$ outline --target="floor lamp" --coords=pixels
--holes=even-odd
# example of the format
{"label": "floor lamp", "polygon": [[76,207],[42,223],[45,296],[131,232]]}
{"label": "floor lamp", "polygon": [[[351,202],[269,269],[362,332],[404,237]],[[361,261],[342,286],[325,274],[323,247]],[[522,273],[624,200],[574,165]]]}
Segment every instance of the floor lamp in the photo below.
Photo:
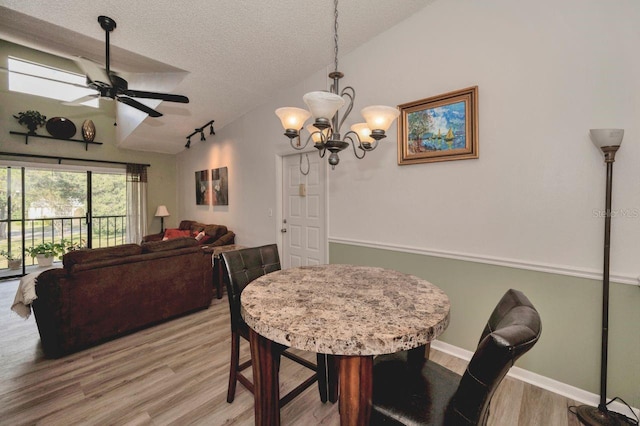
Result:
{"label": "floor lamp", "polygon": [[613,164],[615,160],[615,155],[621,144],[624,133],[624,129],[591,129],[590,133],[593,143],[603,152],[607,169],[606,176],[606,208],[604,239],[603,299],[602,312],[601,372],[600,379],[600,399],[598,407],[584,405],[577,407],[576,413],[580,421],[586,425],[621,425],[619,418],[608,411],[606,403],[608,335],[609,282],[610,246],[612,188],[612,180]]}
{"label": "floor lamp", "polygon": [[160,217],[161,221],[161,232],[164,232],[164,225],[163,220],[164,222],[164,217],[166,217],[170,216],[170,215],[165,205],[159,205],[157,208],[155,215],[156,217]]}

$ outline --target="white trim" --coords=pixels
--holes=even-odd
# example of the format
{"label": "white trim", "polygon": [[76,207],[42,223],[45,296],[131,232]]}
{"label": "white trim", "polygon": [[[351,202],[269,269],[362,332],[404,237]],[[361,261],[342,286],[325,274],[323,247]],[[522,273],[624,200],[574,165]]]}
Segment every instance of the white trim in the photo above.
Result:
{"label": "white trim", "polygon": [[[587,391],[523,369],[519,367],[512,367],[509,371],[508,376],[522,381],[566,397],[580,403],[595,406],[599,404],[599,396]],[[441,341],[436,340],[431,342],[431,347],[437,350],[467,361],[471,359],[473,352],[458,347]],[[612,410],[628,416],[630,414],[627,406],[617,401],[616,401],[607,406]],[[632,407],[636,415],[640,417],[640,409]]]}
{"label": "white trim", "polygon": [[[353,240],[341,238],[329,237],[329,242],[395,251],[416,254],[474,262],[542,272],[571,276],[596,280],[602,280],[602,272],[599,271],[560,265],[555,265],[531,262],[520,260],[465,253],[413,247],[377,242]],[[624,275],[610,274],[610,282],[640,286],[640,277],[635,277],[628,275]]]}
{"label": "white trim", "polygon": [[283,175],[282,171],[284,159],[283,160],[283,155],[277,153],[275,157],[276,199],[276,203],[274,207],[275,213],[275,228],[276,242],[278,246],[280,254],[284,255],[283,236],[280,230],[282,229],[283,201],[282,189],[283,183]]}

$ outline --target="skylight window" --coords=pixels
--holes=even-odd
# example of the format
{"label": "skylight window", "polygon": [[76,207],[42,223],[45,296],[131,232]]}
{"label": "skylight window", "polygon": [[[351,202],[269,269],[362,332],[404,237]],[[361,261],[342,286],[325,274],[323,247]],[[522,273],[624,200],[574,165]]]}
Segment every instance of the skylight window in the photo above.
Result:
{"label": "skylight window", "polygon": [[[69,102],[87,95],[91,95],[96,94],[95,90],[85,87],[79,87],[86,85],[86,77],[82,75],[11,57],[8,58],[9,80],[9,90],[18,92],[55,99],[62,101]],[[82,105],[90,106],[95,108],[99,107],[98,97],[83,103]]]}

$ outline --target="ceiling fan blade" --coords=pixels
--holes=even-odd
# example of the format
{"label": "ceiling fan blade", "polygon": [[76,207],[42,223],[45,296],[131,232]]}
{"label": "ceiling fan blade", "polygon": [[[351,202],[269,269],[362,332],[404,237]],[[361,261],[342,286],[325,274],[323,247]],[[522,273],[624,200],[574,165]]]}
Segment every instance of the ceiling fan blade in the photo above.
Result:
{"label": "ceiling fan blade", "polygon": [[122,96],[118,96],[116,99],[120,102],[142,111],[146,113],[152,117],[159,117],[163,115],[163,114],[137,101],[131,98]]}
{"label": "ceiling fan blade", "polygon": [[180,95],[151,92],[135,90],[126,90],[122,92],[128,96],[152,99],[156,99],[173,102],[184,103],[189,103],[188,97]]}
{"label": "ceiling fan blade", "polygon": [[75,60],[77,64],[90,81],[99,86],[104,87],[111,87],[112,85],[110,77],[107,73],[101,66],[90,60],[82,57],[76,57]]}
{"label": "ceiling fan blade", "polygon": [[93,100],[100,97],[100,95],[98,94],[90,94],[92,95],[87,95],[71,101],[67,101],[61,102],[63,105],[74,106],[78,106],[88,101]]}

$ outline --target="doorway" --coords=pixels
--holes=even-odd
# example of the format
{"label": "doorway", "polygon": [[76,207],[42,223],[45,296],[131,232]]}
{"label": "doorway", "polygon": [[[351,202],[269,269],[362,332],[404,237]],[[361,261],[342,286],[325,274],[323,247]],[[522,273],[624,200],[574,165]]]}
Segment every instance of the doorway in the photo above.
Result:
{"label": "doorway", "polygon": [[282,225],[281,229],[282,245],[282,269],[303,266],[326,264],[328,259],[327,226],[326,162],[314,152],[286,156],[282,157]]}

